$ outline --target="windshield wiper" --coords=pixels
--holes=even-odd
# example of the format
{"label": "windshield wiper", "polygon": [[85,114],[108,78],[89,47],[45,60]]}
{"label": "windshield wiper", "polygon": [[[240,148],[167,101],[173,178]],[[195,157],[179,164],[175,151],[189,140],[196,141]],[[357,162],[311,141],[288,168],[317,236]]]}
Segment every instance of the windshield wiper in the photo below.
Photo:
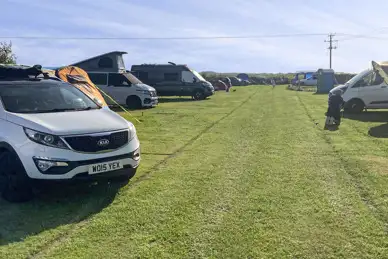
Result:
{"label": "windshield wiper", "polygon": [[95,109],[99,109],[99,107],[95,108],[89,106],[89,107],[82,108],[76,109],[74,110],[79,111],[83,111]]}
{"label": "windshield wiper", "polygon": [[[55,113],[59,112],[76,111],[83,111],[95,109],[92,107],[86,107],[84,108],[57,108],[49,110],[45,110],[29,111],[22,111],[18,112],[14,111],[12,112],[21,113],[29,114],[40,113]],[[96,109],[98,109],[97,107]]]}
{"label": "windshield wiper", "polygon": [[33,111],[35,113],[52,113],[61,112],[72,111],[76,111],[76,109],[72,108],[57,108],[49,110]]}

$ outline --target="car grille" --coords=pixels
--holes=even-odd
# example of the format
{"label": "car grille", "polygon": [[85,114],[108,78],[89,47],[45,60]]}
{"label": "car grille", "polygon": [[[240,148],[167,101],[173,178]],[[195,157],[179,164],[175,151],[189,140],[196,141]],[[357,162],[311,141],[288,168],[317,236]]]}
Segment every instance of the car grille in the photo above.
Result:
{"label": "car grille", "polygon": [[64,137],[65,140],[70,146],[73,150],[81,152],[93,153],[98,152],[110,150],[114,150],[124,146],[128,143],[128,130],[112,133],[108,133],[105,135],[100,135],[96,136],[90,135],[80,136],[76,136]]}

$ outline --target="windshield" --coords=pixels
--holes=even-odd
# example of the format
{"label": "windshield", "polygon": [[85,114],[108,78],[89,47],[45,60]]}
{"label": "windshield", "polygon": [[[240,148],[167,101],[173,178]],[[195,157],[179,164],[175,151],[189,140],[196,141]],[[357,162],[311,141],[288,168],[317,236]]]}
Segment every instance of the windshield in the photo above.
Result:
{"label": "windshield", "polygon": [[347,81],[345,85],[353,86],[356,83],[362,78],[366,75],[372,71],[369,69],[367,70],[365,70],[361,72],[352,78],[348,81]]}
{"label": "windshield", "polygon": [[190,69],[190,70],[197,78],[198,79],[201,81],[206,81],[197,71]]}
{"label": "windshield", "polygon": [[33,82],[29,83],[23,82],[17,82],[6,84],[0,84],[0,97],[5,110],[14,113],[39,113],[60,112],[82,110],[96,109],[100,108],[97,104],[90,99],[83,93],[75,87],[67,83],[55,81],[56,82]]}
{"label": "windshield", "polygon": [[133,84],[142,84],[142,82],[136,77],[132,74],[128,72],[123,75]]}

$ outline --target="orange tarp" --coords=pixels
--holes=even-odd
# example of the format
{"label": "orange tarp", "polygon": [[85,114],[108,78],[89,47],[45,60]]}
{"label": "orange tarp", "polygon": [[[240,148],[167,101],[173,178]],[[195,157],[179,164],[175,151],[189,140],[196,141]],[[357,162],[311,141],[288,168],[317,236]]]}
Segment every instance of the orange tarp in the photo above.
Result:
{"label": "orange tarp", "polygon": [[108,106],[105,100],[100,92],[97,87],[93,84],[88,75],[83,69],[73,66],[66,66],[68,67],[63,67],[56,70],[56,76],[62,80],[72,84],[73,85],[79,89],[87,95],[92,99],[96,99],[99,101],[102,106]]}

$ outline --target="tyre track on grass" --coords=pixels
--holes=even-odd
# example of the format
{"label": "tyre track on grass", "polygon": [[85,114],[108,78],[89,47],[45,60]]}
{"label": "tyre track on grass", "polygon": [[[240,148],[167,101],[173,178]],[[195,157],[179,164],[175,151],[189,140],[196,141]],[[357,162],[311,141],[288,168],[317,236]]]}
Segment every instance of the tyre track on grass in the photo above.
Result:
{"label": "tyre track on grass", "polygon": [[[229,112],[217,120],[212,123],[188,141],[182,146],[173,152],[165,158],[158,163],[152,167],[141,176],[131,183],[127,188],[133,188],[135,187],[144,181],[149,179],[154,171],[158,170],[170,160],[174,158],[183,152],[185,148],[189,146],[221,122],[230,116],[238,110],[256,96],[260,90],[259,87],[255,92],[245,99],[238,105]],[[45,253],[54,248],[68,238],[75,232],[86,226],[91,220],[84,220],[71,227],[66,231],[61,234],[58,234],[58,236],[52,240],[44,244],[40,247],[38,251],[31,253],[26,257],[29,259],[33,259],[40,258],[45,255]],[[74,218],[76,218],[80,215],[85,213],[80,213]],[[105,200],[100,204],[103,204],[107,201]]]}
{"label": "tyre track on grass", "polygon": [[354,169],[354,167],[343,155],[335,146],[335,145],[329,136],[325,133],[323,129],[317,127],[318,123],[316,119],[315,120],[305,104],[300,97],[299,93],[296,93],[298,99],[301,106],[302,106],[311,122],[313,122],[315,127],[319,132],[320,137],[324,140],[326,144],[328,144],[340,162],[342,167],[347,174],[351,179],[355,185],[356,190],[358,193],[362,201],[367,207],[374,217],[384,225],[386,234],[388,231],[388,219],[385,215],[383,211],[379,210],[378,205],[373,201],[368,192],[357,175],[357,172],[361,170],[366,170],[365,166],[364,166],[357,162],[357,169]]}

